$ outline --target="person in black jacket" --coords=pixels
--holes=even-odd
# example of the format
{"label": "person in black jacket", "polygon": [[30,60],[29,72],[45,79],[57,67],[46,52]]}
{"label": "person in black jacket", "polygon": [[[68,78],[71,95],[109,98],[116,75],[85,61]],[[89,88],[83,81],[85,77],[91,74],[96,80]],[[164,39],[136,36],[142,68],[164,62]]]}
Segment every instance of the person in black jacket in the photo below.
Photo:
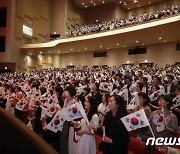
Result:
{"label": "person in black jacket", "polygon": [[[105,128],[105,134],[103,144],[101,151],[103,151],[103,154],[127,154],[128,152],[129,137],[129,133],[125,127],[120,119],[122,117],[126,116],[127,114],[126,108],[126,104],[123,98],[117,95],[114,95],[109,98],[109,107],[110,111],[106,113],[104,120],[103,125]],[[103,130],[99,128],[97,131],[98,132],[102,131]],[[102,146],[102,143],[101,144]]]}

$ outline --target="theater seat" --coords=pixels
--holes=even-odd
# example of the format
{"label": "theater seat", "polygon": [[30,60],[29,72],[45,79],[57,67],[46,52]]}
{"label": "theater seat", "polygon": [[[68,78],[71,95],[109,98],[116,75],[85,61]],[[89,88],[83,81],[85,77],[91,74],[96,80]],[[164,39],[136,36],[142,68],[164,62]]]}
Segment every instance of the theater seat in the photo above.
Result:
{"label": "theater seat", "polygon": [[136,138],[132,137],[130,137],[130,141],[129,145],[128,149],[129,147],[129,152],[127,153],[131,154],[129,153],[140,154],[146,154],[146,147],[145,142],[142,141]]}
{"label": "theater seat", "polygon": [[102,141],[102,137],[98,135],[95,135],[96,149],[96,154],[101,154],[103,153],[98,150],[98,146]]}

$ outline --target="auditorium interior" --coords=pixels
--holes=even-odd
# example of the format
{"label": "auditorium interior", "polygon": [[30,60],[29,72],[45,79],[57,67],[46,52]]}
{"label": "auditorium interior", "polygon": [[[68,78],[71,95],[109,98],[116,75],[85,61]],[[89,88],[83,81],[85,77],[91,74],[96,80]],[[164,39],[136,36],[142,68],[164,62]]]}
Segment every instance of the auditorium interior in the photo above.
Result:
{"label": "auditorium interior", "polygon": [[[162,90],[162,95],[158,95],[158,100],[162,99],[166,100],[166,95],[170,96],[173,102],[176,98],[180,105],[180,0],[0,0],[0,145],[0,153],[37,154],[104,154],[109,154],[107,147],[101,150],[100,147],[104,141],[104,136],[93,134],[95,142],[95,150],[93,151],[93,146],[88,141],[90,150],[78,152],[77,151],[83,149],[82,145],[75,151],[69,148],[69,152],[63,152],[61,145],[55,147],[56,141],[60,144],[60,136],[58,141],[57,133],[51,134],[50,129],[45,133],[32,131],[37,122],[42,123],[42,118],[34,122],[31,116],[34,112],[46,110],[43,105],[35,104],[33,110],[29,107],[28,111],[17,110],[17,106],[19,97],[16,91],[20,86],[24,90],[22,96],[26,95],[27,87],[31,92],[32,86],[36,87],[36,83],[40,83],[37,89],[41,91],[42,85],[49,87],[55,91],[60,84],[64,91],[62,94],[62,100],[66,101],[65,92],[71,93],[72,84],[78,93],[78,98],[81,102],[80,94],[89,90],[93,92],[93,85],[97,86],[96,81],[102,94],[100,104],[109,91],[105,89],[106,93],[102,93],[101,84],[106,89],[105,82],[111,90],[108,99],[109,100],[121,90],[125,93],[123,87],[127,85],[129,92],[128,100],[124,99],[127,102],[136,98],[136,95],[131,93],[128,82],[141,88],[141,79],[147,78],[147,87],[146,92],[151,100],[155,100],[152,96],[154,87],[158,91]],[[169,148],[147,145],[145,141],[130,133],[130,138],[127,146],[129,150],[121,153],[136,154],[159,154],[168,153]],[[173,116],[176,115],[179,123],[180,110],[179,105],[172,110]],[[180,153],[180,149],[179,145],[173,145],[174,154]],[[115,141],[111,138],[112,146],[106,143],[108,147],[116,149]],[[178,124],[178,129],[176,136],[179,140],[180,134],[180,128]],[[10,97],[13,87],[15,87],[15,96]],[[11,97],[14,97],[10,108],[7,109]],[[74,123],[70,123],[69,134],[72,127],[75,132]],[[162,81],[155,85],[154,78]],[[8,87],[11,91],[8,93],[3,91]],[[96,132],[99,128],[95,129],[93,126],[91,131]],[[156,112],[154,107],[149,106],[153,108],[152,113]],[[138,93],[137,96],[141,97],[143,94]],[[162,108],[163,116],[166,112]],[[172,78],[173,83],[168,84]],[[57,113],[60,109],[59,110],[62,106],[57,108]],[[29,97],[29,105],[32,97]],[[80,138],[77,144],[81,144]],[[53,118],[50,115],[48,120]],[[64,125],[70,122],[65,121]],[[34,93],[30,93],[34,98]],[[24,89],[26,83],[28,86]],[[29,86],[29,82],[33,83]],[[73,98],[77,97],[75,94]]]}

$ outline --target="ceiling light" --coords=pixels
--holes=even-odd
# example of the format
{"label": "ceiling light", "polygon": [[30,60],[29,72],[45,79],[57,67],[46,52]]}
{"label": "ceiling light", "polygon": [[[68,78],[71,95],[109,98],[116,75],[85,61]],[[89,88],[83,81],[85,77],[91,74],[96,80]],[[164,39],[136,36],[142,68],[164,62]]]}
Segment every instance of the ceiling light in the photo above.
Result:
{"label": "ceiling light", "polygon": [[163,39],[161,38],[163,37],[159,37],[159,40]]}
{"label": "ceiling light", "polygon": [[146,63],[149,61],[145,60],[145,64]]}
{"label": "ceiling light", "polygon": [[117,47],[119,45],[117,42]]}
{"label": "ceiling light", "polygon": [[137,39],[136,43],[140,42],[138,41]]}
{"label": "ceiling light", "polygon": [[165,39],[164,42],[167,42]]}
{"label": "ceiling light", "polygon": [[42,52],[39,53],[42,54]]}
{"label": "ceiling light", "polygon": [[144,46],[144,42],[142,45]]}
{"label": "ceiling light", "polygon": [[134,1],[134,3],[137,3],[139,1],[135,0]]}
{"label": "ceiling light", "polygon": [[85,51],[87,49],[85,46]]}
{"label": "ceiling light", "polygon": [[127,61],[128,64],[131,62]]}
{"label": "ceiling light", "polygon": [[87,4],[85,7],[87,8]]}
{"label": "ceiling light", "polygon": [[66,53],[68,53],[67,51]]}
{"label": "ceiling light", "polygon": [[104,5],[104,0],[103,3]]}
{"label": "ceiling light", "polygon": [[92,0],[91,3],[93,2]]}
{"label": "ceiling light", "polygon": [[96,5],[94,2],[94,7]]}
{"label": "ceiling light", "polygon": [[124,48],[126,47],[125,45]]}
{"label": "ceiling light", "polygon": [[72,48],[71,51],[73,50]]}
{"label": "ceiling light", "polygon": [[151,4],[151,2],[148,3]]}
{"label": "ceiling light", "polygon": [[109,49],[108,47],[107,49]]}
{"label": "ceiling light", "polygon": [[121,4],[123,2],[120,1],[119,3]]}
{"label": "ceiling light", "polygon": [[100,47],[101,48],[102,48],[101,44]]}
{"label": "ceiling light", "polygon": [[84,5],[84,3],[81,4]]}
{"label": "ceiling light", "polygon": [[60,52],[59,50],[58,53]]}

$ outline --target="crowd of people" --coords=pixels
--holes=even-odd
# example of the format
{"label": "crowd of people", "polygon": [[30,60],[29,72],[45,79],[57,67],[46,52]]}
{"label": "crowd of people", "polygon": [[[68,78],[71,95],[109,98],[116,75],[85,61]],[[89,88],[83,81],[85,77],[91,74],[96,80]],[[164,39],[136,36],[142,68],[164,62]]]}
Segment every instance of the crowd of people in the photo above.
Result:
{"label": "crowd of people", "polygon": [[[129,139],[131,135],[137,136],[140,140],[145,140],[152,135],[148,127],[140,128],[136,130],[129,132],[123,123],[120,119],[123,117],[143,109],[151,126],[154,133],[155,137],[174,137],[179,132],[180,116],[180,70],[179,66],[172,65],[161,68],[156,66],[152,67],[142,67],[138,66],[126,67],[122,66],[116,67],[91,67],[67,68],[54,68],[30,71],[23,73],[6,73],[0,74],[0,106],[8,112],[18,118],[28,126],[35,132],[41,136],[61,154],[96,154],[95,135],[103,135],[103,142],[100,143],[98,148],[105,154],[124,154],[128,153],[128,149]],[[56,113],[69,106],[81,102],[86,113],[89,125],[84,118],[81,118],[70,121],[65,121],[61,131],[54,132],[46,128],[53,118]],[[57,110],[51,116],[44,111],[48,110],[47,102],[52,96],[57,96],[58,101]],[[22,108],[17,107],[18,101],[24,99],[29,103]],[[162,112],[164,117],[164,127],[159,128],[158,125]],[[137,94],[139,104],[132,105],[132,101]],[[44,94],[48,94],[48,99],[43,99]],[[103,90],[102,85],[108,85]],[[33,96],[38,94],[40,97],[36,98]],[[122,93],[125,89],[128,94]],[[36,93],[31,93],[33,89]]]}
{"label": "crowd of people", "polygon": [[140,23],[142,23],[153,20],[158,19],[160,19],[165,18],[169,16],[174,15],[180,12],[180,8],[177,6],[173,6],[164,9],[160,11],[158,11],[152,14],[145,13],[141,16],[139,17],[132,15],[132,17],[128,19],[129,18],[125,18],[115,19],[104,22],[97,20],[94,24],[82,26],[83,27],[79,27],[73,30],[69,30],[67,33],[68,38],[69,37],[82,36],[80,35],[95,33],[109,30],[116,29],[122,27],[123,27]]}

